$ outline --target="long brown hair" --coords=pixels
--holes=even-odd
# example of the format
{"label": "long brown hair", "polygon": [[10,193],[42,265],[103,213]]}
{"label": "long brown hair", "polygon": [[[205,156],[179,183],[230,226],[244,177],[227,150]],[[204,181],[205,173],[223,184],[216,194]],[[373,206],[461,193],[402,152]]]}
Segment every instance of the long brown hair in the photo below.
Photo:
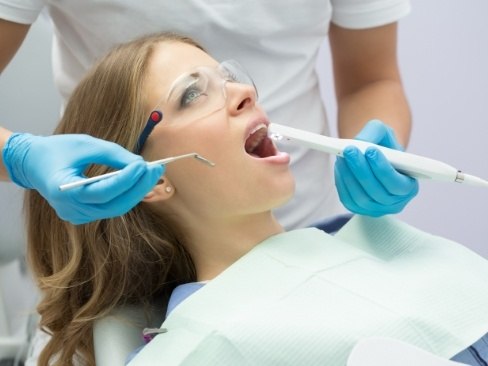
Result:
{"label": "long brown hair", "polygon": [[[38,306],[42,328],[52,336],[41,355],[39,365],[45,366],[49,364],[62,365],[72,364],[75,357],[85,365],[95,365],[92,334],[94,321],[107,314],[116,306],[135,303],[150,304],[155,298],[167,299],[173,288],[178,284],[195,280],[195,268],[188,253],[185,249],[184,238],[176,222],[170,217],[162,217],[142,203],[123,216],[78,226],[60,220],[44,198],[35,191],[28,191],[25,198],[28,238],[28,259],[42,294],[42,299]],[[145,104],[144,83],[148,63],[156,45],[161,42],[184,42],[203,49],[191,39],[170,33],[163,33],[144,37],[115,48],[89,72],[74,91],[55,134],[83,133],[114,142],[130,150],[134,148],[148,116],[148,108]],[[88,169],[87,175],[104,173],[108,168],[99,166]]]}

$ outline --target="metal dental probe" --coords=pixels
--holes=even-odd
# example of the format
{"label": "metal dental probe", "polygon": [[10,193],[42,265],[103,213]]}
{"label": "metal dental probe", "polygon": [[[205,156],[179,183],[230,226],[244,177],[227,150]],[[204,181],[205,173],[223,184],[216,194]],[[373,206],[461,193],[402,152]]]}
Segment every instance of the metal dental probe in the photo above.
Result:
{"label": "metal dental probe", "polygon": [[[187,154],[166,158],[146,163],[148,166],[159,165],[165,165],[181,159],[192,157],[199,161],[208,165],[212,167],[216,164],[196,153],[189,153]],[[65,184],[59,186],[59,190],[63,191],[88,184],[119,174],[120,170],[115,171],[100,175],[89,178],[83,179],[73,182]]]}

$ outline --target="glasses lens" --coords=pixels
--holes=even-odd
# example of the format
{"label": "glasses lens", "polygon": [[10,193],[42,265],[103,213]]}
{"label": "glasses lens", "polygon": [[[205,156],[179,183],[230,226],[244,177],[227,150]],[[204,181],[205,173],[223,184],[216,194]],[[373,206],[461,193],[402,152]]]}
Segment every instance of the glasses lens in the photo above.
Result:
{"label": "glasses lens", "polygon": [[200,67],[190,72],[182,75],[176,79],[170,88],[168,95],[157,108],[163,112],[165,123],[178,123],[181,121],[191,122],[206,116],[223,107],[225,100],[222,94],[222,87],[223,81],[214,68]]}

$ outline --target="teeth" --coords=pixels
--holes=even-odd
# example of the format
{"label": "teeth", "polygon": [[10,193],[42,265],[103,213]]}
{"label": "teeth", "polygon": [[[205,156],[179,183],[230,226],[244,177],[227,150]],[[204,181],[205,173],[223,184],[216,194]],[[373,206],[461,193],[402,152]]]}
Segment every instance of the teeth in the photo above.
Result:
{"label": "teeth", "polygon": [[254,128],[249,135],[246,141],[245,148],[245,150],[249,153],[253,152],[256,147],[260,144],[267,135],[267,126],[263,123],[261,123]]}
{"label": "teeth", "polygon": [[262,123],[258,125],[251,131],[249,136],[253,134],[257,131],[263,128],[266,129],[267,129],[266,125],[263,123]]}

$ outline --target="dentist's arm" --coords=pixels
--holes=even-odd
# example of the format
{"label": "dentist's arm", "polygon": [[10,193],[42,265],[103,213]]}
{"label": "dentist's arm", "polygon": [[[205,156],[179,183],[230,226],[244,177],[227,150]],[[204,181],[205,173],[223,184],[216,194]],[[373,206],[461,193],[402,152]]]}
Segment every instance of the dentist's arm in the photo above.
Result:
{"label": "dentist's arm", "polygon": [[398,140],[403,147],[407,146],[411,130],[411,115],[401,80],[397,60],[397,23],[374,28],[358,30],[347,29],[331,24],[329,36],[332,57],[335,88],[338,107],[338,124],[339,138],[354,138],[369,120],[378,119],[392,127]]}
{"label": "dentist's arm", "polygon": [[[21,45],[30,27],[30,25],[16,23],[0,19],[0,76]],[[0,150],[2,150],[8,138],[12,132],[0,127]],[[0,155],[0,180],[3,181],[8,180],[8,175]]]}
{"label": "dentist's arm", "polygon": [[27,34],[30,27],[30,25],[16,23],[12,22],[2,19],[0,19],[0,75],[14,56],[21,45]]}
{"label": "dentist's arm", "polygon": [[[12,134],[12,132],[7,130],[4,128],[0,127],[0,148],[3,152],[3,147],[5,146],[6,142],[11,134]],[[3,158],[0,154],[0,181],[5,181],[9,179],[7,171],[3,162]]]}
{"label": "dentist's arm", "polygon": [[[411,115],[401,82],[396,53],[397,39],[397,24],[393,24],[362,30],[345,29],[332,24],[329,34],[333,64],[336,94],[338,106],[338,129],[340,137],[347,138],[353,137],[396,149],[401,149],[408,144],[411,128]],[[372,216],[399,213],[418,192],[418,182],[414,179],[397,172],[378,150],[368,150],[364,155],[351,147],[344,152],[344,158],[338,158],[335,167],[335,180],[340,199],[346,208],[355,213]]]}

